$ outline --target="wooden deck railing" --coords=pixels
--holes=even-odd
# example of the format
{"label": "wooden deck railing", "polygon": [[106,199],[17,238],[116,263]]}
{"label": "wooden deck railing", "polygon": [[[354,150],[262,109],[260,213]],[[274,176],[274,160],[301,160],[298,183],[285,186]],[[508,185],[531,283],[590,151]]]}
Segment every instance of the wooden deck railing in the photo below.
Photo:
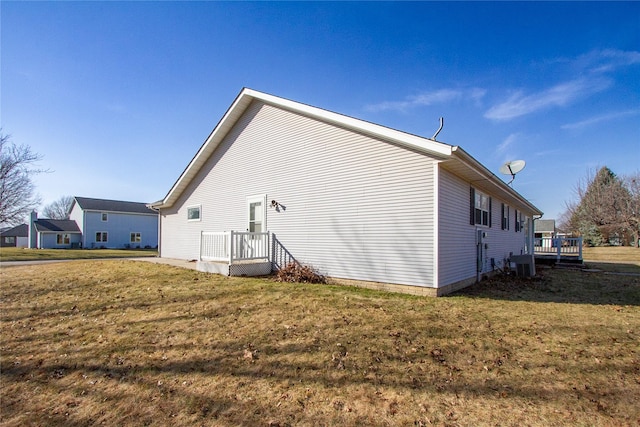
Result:
{"label": "wooden deck railing", "polygon": [[556,256],[558,261],[563,257],[576,257],[580,260],[582,260],[582,237],[575,238],[559,237],[553,238],[534,238],[534,251],[535,255],[547,255]]}
{"label": "wooden deck railing", "polygon": [[199,259],[203,261],[212,261],[227,262],[232,265],[234,262],[263,259],[269,260],[270,241],[269,232],[258,233],[233,231],[225,232],[206,232],[202,231],[200,238],[200,254]]}

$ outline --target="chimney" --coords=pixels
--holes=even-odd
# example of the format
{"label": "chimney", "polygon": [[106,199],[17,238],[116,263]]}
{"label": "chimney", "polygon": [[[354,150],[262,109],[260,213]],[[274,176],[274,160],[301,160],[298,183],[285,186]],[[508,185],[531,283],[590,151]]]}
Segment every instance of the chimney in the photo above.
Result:
{"label": "chimney", "polygon": [[36,229],[35,224],[38,218],[38,214],[35,210],[31,212],[30,216],[28,232],[28,236],[29,242],[28,247],[31,248],[36,248],[38,247],[37,242],[37,233]]}

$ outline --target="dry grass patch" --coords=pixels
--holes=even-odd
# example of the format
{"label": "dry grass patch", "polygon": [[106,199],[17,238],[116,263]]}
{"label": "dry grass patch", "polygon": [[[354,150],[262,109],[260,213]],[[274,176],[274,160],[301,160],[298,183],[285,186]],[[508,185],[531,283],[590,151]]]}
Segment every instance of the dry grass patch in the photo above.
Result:
{"label": "dry grass patch", "polygon": [[149,257],[157,256],[157,250],[153,249],[135,249],[131,250],[119,249],[39,249],[17,248],[5,247],[0,249],[0,261],[23,261],[46,260],[79,259],[114,258]]}
{"label": "dry grass patch", "polygon": [[633,247],[624,247],[607,246],[603,247],[587,247],[583,248],[583,258],[588,268],[601,269],[610,272],[616,272],[640,274],[640,249]]}
{"label": "dry grass patch", "polygon": [[603,246],[601,247],[583,247],[583,259],[587,261],[604,262],[625,263],[634,264],[640,266],[640,250],[639,248],[624,246]]}
{"label": "dry grass patch", "polygon": [[[264,279],[230,278],[140,262],[113,260],[4,268],[0,270],[1,312],[0,324],[1,392],[0,424],[8,426],[43,425],[265,425],[637,425],[640,421],[640,355],[637,348],[640,335],[640,278],[619,276],[616,283],[600,284],[605,276],[547,269],[544,280],[529,283],[499,282],[448,298],[421,298],[346,287],[276,283]],[[591,296],[576,300],[568,288],[589,287]],[[606,289],[611,299],[597,297],[598,289]],[[516,297],[506,298],[509,286],[515,288]]]}

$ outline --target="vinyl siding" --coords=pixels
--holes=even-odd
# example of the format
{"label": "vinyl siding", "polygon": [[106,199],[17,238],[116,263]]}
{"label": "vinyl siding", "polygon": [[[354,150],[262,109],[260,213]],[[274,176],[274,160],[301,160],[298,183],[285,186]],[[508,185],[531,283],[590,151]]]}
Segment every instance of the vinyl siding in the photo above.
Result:
{"label": "vinyl siding", "polygon": [[[72,247],[72,244],[80,243],[81,239],[81,234],[77,233],[66,233],[63,232],[59,233],[39,233],[39,238],[40,240],[38,248],[47,249],[67,249]],[[57,244],[57,234],[69,234],[70,240],[70,244]]]}
{"label": "vinyl siding", "polygon": [[83,211],[77,203],[73,203],[72,209],[69,215],[69,219],[75,221],[79,228],[83,233],[81,238],[82,248],[91,247],[86,245],[89,242],[93,240],[88,240],[88,236],[84,232],[84,218]]}
{"label": "vinyl siding", "polygon": [[[95,247],[98,248],[103,246],[107,248],[122,248],[129,244],[134,248],[138,246],[142,248],[148,246],[155,248],[158,244],[158,217],[154,215],[108,212],[108,221],[101,221],[102,212],[86,211],[84,216],[83,241],[84,247],[89,248]],[[95,242],[96,232],[108,232],[108,242]],[[130,243],[130,234],[133,232],[140,232],[142,241],[139,243]]]}
{"label": "vinyl siding", "polygon": [[491,258],[494,258],[497,268],[503,267],[503,261],[513,254],[520,254],[525,251],[525,232],[515,232],[514,226],[515,216],[515,211],[512,206],[509,213],[510,230],[501,230],[501,223],[502,213],[500,204],[509,202],[501,200],[489,193],[485,193],[492,198],[491,210],[492,226],[471,225],[469,220],[470,210],[469,190],[472,185],[462,180],[444,169],[440,169],[438,245],[439,249],[439,282],[441,286],[476,277],[476,230],[484,230],[488,236],[483,240],[489,247],[484,251],[483,262],[483,272],[491,271]]}
{"label": "vinyl siding", "polygon": [[[433,193],[435,160],[407,149],[335,126],[255,101],[231,130],[173,207],[162,211],[162,257],[197,259],[199,254],[199,236],[201,231],[247,230],[247,196],[267,195],[267,227],[297,260],[314,266],[327,275],[343,278],[434,287],[434,226]],[[187,206],[202,205],[201,221],[187,222]],[[278,201],[281,206],[280,213],[269,206],[272,199]]]}

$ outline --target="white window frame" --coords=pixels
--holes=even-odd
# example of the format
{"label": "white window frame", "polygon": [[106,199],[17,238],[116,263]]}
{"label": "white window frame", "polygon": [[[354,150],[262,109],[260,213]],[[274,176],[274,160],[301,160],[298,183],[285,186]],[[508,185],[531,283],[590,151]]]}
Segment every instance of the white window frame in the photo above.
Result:
{"label": "white window frame", "polygon": [[523,215],[522,211],[516,210],[515,217],[515,232],[523,232],[524,225],[523,220]]}
{"label": "white window frame", "polygon": [[501,229],[504,230],[510,230],[510,206],[504,203],[502,205],[502,212]]}
{"label": "white window frame", "polygon": [[[475,190],[474,211],[475,225],[482,226],[490,227],[491,221],[491,197],[483,192],[476,189]],[[480,211],[480,221],[478,221],[478,211]],[[486,203],[486,209],[482,208]]]}
{"label": "white window frame", "polygon": [[108,213],[104,212],[102,212],[101,215],[101,221],[103,222],[107,222],[108,220]]}
{"label": "white window frame", "polygon": [[141,243],[142,240],[140,232],[131,232],[130,235],[130,243]]}
{"label": "white window frame", "polygon": [[58,233],[56,236],[56,244],[61,245],[66,245],[70,244],[70,234],[66,233]]}
{"label": "white window frame", "polygon": [[[197,222],[202,220],[202,205],[190,205],[192,206],[187,206],[187,221],[190,222]],[[194,209],[197,209],[198,213],[198,217],[196,218],[190,218],[190,211]]]}
{"label": "white window frame", "polygon": [[[97,231],[95,234],[95,242],[98,243],[104,243],[108,242],[108,232],[104,231]],[[100,240],[98,240],[98,234],[100,234]]]}
{"label": "white window frame", "polygon": [[267,232],[267,210],[266,206],[267,194],[262,194],[260,195],[247,196],[246,201],[246,217],[247,231],[250,231],[250,226],[251,222],[250,215],[250,207],[252,203],[260,202],[262,205],[262,218],[260,218],[261,222],[261,232]]}

